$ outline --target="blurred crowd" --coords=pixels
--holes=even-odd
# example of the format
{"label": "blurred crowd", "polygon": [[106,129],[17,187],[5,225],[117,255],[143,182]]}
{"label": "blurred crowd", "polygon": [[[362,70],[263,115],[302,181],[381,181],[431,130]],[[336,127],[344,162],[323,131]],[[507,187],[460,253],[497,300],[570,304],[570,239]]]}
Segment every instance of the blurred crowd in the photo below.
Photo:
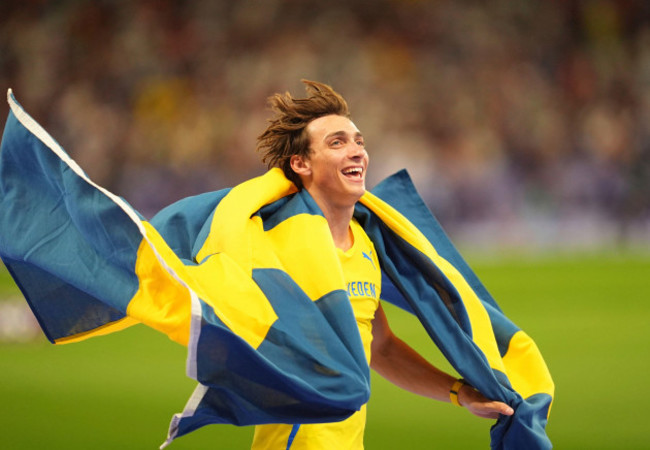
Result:
{"label": "blurred crowd", "polygon": [[537,0],[515,1],[396,0],[311,2],[296,0],[186,0],[2,0],[0,8],[0,85],[12,88],[18,100],[82,166],[93,180],[125,198],[146,216],[184,196],[229,186],[265,171],[254,148],[269,115],[266,98],[277,91],[303,95],[302,77],[329,83],[349,101],[354,121],[364,134],[371,157],[370,186],[398,169],[407,168],[427,203],[450,233],[469,245],[491,244],[553,246],[650,243],[650,2],[629,0]]}

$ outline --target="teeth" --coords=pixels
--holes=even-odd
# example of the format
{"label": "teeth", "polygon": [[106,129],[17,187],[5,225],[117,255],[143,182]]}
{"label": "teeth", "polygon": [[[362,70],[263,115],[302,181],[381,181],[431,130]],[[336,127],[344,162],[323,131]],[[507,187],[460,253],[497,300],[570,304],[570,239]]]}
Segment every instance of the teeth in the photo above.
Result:
{"label": "teeth", "polygon": [[359,167],[355,167],[353,168],[346,169],[342,172],[345,174],[359,173],[360,174],[362,173],[363,169]]}

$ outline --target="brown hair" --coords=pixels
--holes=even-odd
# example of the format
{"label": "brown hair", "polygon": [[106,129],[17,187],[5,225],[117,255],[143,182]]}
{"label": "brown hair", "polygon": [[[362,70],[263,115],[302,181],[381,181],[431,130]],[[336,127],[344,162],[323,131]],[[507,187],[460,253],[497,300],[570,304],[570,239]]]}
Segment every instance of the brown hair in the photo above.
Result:
{"label": "brown hair", "polygon": [[290,160],[292,155],[308,156],[310,152],[308,134],[306,130],[308,124],[315,119],[331,114],[350,117],[348,106],[343,97],[326,84],[302,79],[308,94],[308,98],[293,98],[289,92],[282,94],[275,94],[268,99],[271,109],[275,114],[274,118],[269,119],[269,127],[258,137],[257,150],[262,153],[262,162],[267,164],[269,168],[278,167],[282,169],[286,177],[294,183],[297,187],[302,188],[302,183],[299,176],[291,169]]}

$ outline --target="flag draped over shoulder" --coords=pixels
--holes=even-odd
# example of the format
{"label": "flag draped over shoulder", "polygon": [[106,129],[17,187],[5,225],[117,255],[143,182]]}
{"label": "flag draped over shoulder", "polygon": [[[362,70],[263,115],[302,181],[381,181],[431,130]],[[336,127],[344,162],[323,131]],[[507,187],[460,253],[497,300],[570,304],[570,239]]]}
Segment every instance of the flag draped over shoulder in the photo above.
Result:
{"label": "flag draped over shoulder", "polygon": [[355,215],[375,245],[382,269],[382,298],[416,315],[432,339],[455,369],[472,385],[488,398],[510,404],[515,410],[514,416],[501,416],[491,431],[491,446],[496,449],[538,449],[552,448],[545,429],[554,393],[554,383],[540,352],[532,339],[507,318],[487,290],[461,256],[417,193],[407,173],[403,170],[380,183],[371,193],[366,193],[355,210]]}
{"label": "flag draped over shoulder", "polygon": [[[309,197],[297,196],[274,213],[289,217],[269,230],[258,214],[249,219],[262,206],[296,191],[294,186],[277,171],[224,193],[207,194],[181,203],[183,212],[163,211],[161,232],[175,234],[170,246],[152,225],[141,218],[126,202],[92,183],[56,142],[9,96],[10,110],[0,151],[0,255],[31,307],[49,340],[59,344],[103,334],[140,322],[167,334],[171,339],[188,346],[187,373],[200,382],[182,414],[173,418],[169,440],[209,423],[253,424],[336,421],[344,419],[367,402],[369,395],[369,371],[341,271],[323,270],[317,281],[310,280],[313,274],[293,261],[335,268],[338,260],[325,220]],[[296,237],[302,246],[277,257],[266,234],[274,234],[277,246]],[[186,240],[202,239],[194,262],[178,256]],[[295,268],[284,271],[285,259]],[[218,238],[231,231],[236,234],[226,239]]]}
{"label": "flag draped over shoulder", "polygon": [[[331,235],[321,211],[306,191],[297,191],[278,169],[230,189],[191,197],[169,206],[147,223],[127,202],[94,184],[54,140],[21,107],[9,93],[10,112],[0,150],[0,256],[24,294],[49,340],[55,343],[71,342],[143,323],[188,346],[187,373],[199,383],[182,413],[173,417],[167,442],[207,424],[304,423],[343,420],[366,402],[369,395],[369,372]],[[499,419],[492,429],[492,448],[550,448],[544,429],[553,395],[553,384],[545,364],[533,341],[507,318],[452,245],[415,190],[405,171],[389,178],[361,199],[354,213],[376,246],[384,277],[383,297],[415,314],[446,357],[464,378],[488,397],[513,405],[516,415]]]}

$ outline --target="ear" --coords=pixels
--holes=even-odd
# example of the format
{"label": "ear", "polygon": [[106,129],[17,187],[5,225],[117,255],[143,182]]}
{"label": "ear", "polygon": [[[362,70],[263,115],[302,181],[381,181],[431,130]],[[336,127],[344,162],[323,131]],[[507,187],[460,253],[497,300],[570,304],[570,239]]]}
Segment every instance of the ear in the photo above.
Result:
{"label": "ear", "polygon": [[309,159],[299,155],[292,155],[290,159],[290,165],[293,171],[302,178],[302,177],[306,177],[310,176],[312,172],[311,165]]}

